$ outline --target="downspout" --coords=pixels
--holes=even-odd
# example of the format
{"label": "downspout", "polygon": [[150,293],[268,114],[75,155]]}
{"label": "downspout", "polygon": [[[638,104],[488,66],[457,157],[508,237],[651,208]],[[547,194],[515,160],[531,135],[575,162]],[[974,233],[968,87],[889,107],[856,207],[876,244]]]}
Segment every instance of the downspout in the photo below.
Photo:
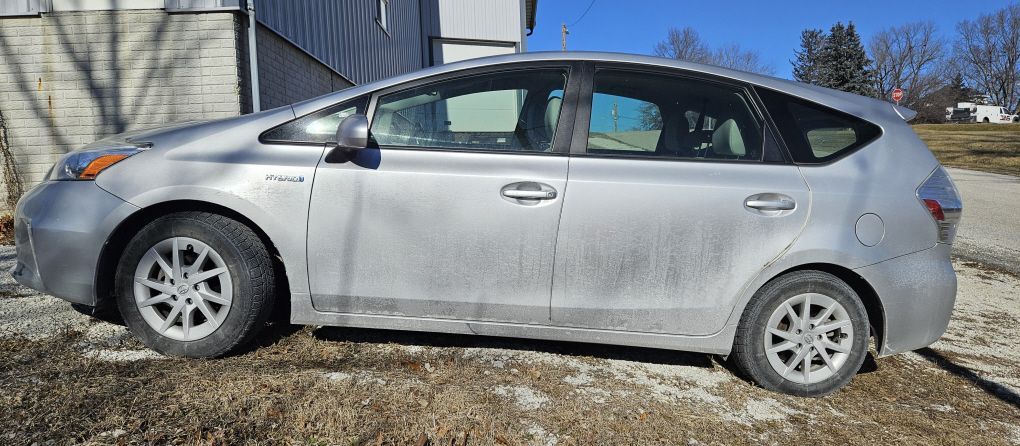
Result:
{"label": "downspout", "polygon": [[251,92],[253,112],[261,111],[258,62],[256,36],[257,26],[254,0],[246,0],[247,9],[246,11],[248,18],[248,45],[249,67],[250,71],[249,75],[251,86]]}

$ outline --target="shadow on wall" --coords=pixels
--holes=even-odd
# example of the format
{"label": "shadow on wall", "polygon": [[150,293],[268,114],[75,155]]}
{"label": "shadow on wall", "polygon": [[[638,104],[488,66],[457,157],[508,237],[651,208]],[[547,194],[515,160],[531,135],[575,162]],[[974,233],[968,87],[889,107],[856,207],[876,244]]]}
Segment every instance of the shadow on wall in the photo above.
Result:
{"label": "shadow on wall", "polygon": [[[43,32],[41,48],[33,48],[26,55],[25,44],[13,45],[11,36],[0,34],[0,56],[39,69],[35,70],[15,70],[12,76],[22,94],[27,96],[33,91],[38,93],[35,100],[26,101],[31,111],[44,123],[49,136],[66,152],[81,142],[72,140],[68,128],[76,121],[82,126],[84,119],[61,123],[59,110],[91,107],[96,138],[128,130],[131,121],[148,103],[142,99],[126,105],[121,89],[130,87],[139,99],[150,96],[167,73],[174,60],[170,58],[159,60],[152,58],[136,59],[130,57],[134,46],[150,48],[157,52],[163,51],[169,43],[165,37],[169,21],[167,15],[152,27],[152,33],[145,39],[129,43],[122,40],[129,34],[117,32],[122,28],[129,28],[130,15],[106,11],[104,25],[111,28],[104,34],[90,32],[89,13],[49,14],[41,18],[20,20],[39,20]],[[71,101],[67,90],[78,90],[87,93],[86,103]]]}

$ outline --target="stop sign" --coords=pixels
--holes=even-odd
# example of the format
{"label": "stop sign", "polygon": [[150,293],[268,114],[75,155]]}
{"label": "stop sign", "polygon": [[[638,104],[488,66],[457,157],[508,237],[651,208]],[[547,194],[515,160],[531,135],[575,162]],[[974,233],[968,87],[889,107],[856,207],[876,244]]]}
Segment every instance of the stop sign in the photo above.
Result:
{"label": "stop sign", "polygon": [[902,99],[904,95],[904,91],[900,88],[896,88],[892,91],[891,96],[894,101],[898,103]]}

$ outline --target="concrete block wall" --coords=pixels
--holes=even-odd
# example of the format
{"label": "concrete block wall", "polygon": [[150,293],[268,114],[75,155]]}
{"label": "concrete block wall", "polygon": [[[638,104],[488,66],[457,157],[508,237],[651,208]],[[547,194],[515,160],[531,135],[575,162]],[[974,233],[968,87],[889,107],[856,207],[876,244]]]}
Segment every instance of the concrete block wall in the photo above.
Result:
{"label": "concrete block wall", "polygon": [[68,151],[106,136],[137,128],[149,127],[179,121],[210,119],[240,115],[245,109],[242,94],[247,67],[240,65],[239,43],[244,37],[243,18],[233,13],[169,14],[161,10],[60,12],[34,17],[0,18],[0,109],[7,123],[10,145],[26,189],[39,182],[58,157]]}
{"label": "concrete block wall", "polygon": [[258,24],[256,39],[258,55],[260,104],[263,111],[312,98],[353,86],[351,82],[330,68],[264,25]]}

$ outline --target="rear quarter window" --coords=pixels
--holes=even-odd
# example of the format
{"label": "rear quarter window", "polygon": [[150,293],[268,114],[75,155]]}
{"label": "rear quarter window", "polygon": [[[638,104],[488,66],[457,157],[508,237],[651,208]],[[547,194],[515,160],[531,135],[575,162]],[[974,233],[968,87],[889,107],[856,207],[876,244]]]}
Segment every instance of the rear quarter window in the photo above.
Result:
{"label": "rear quarter window", "polygon": [[817,164],[832,161],[846,155],[876,139],[881,133],[881,129],[876,125],[864,120],[825,106],[766,89],[758,88],[758,93],[776,124],[783,139],[787,146],[794,161],[801,164]]}

